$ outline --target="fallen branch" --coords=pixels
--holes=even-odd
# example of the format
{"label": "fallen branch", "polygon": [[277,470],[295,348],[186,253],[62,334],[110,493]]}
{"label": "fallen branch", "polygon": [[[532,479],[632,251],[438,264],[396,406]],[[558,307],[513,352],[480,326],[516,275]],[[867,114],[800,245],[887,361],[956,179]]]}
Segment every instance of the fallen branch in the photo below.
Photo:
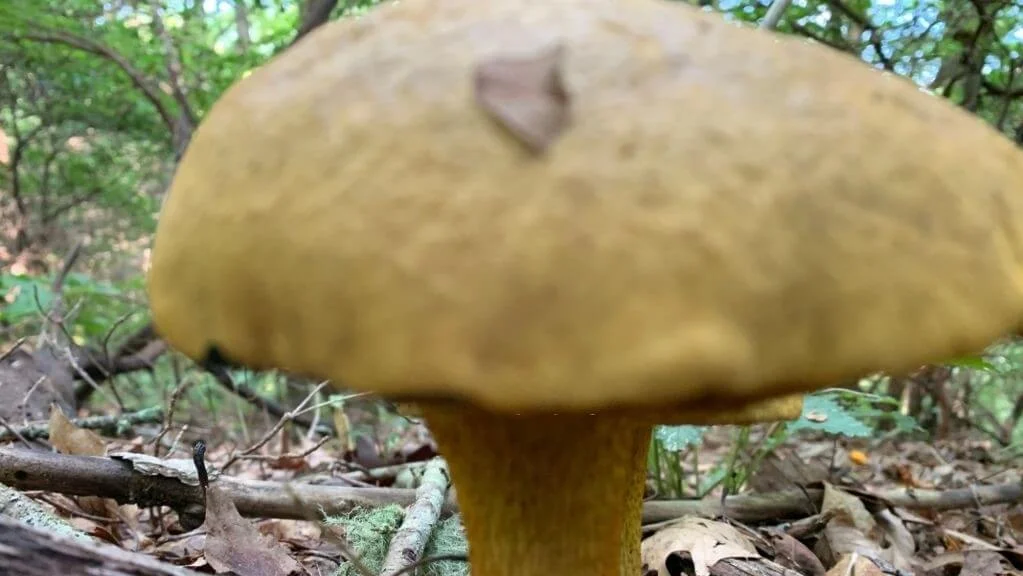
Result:
{"label": "fallen branch", "polygon": [[[183,483],[176,478],[144,475],[133,470],[130,463],[116,459],[65,455],[11,446],[0,449],[0,483],[22,490],[37,490],[84,496],[97,496],[142,506],[168,506],[180,512],[203,504],[202,488]],[[391,504],[409,506],[416,501],[416,490],[393,488],[330,486],[297,482],[287,483],[245,480],[222,477],[216,481],[226,488],[242,516],[303,520],[310,517],[309,511],[331,515],[345,515],[357,508],[373,508]],[[890,506],[909,509],[948,510],[1023,502],[1023,486],[1016,482],[940,491],[925,491],[900,489],[863,494],[883,501]],[[819,512],[823,497],[822,488],[731,496],[725,499],[724,510],[728,518],[745,523],[767,523],[804,518]],[[643,523],[648,524],[691,515],[714,518],[722,512],[722,502],[718,497],[701,500],[649,501],[643,505]],[[441,513],[445,516],[457,511],[456,495],[453,487],[444,502]]]}
{"label": "fallen branch", "polygon": [[[44,506],[27,495],[7,486],[0,484],[0,517],[6,517],[13,520],[25,522],[51,533],[64,535],[79,540],[90,540],[90,537],[70,524],[66,519],[52,513]],[[1,569],[0,573],[4,573]]]}
{"label": "fallen branch", "polygon": [[[349,472],[345,472],[336,476],[343,481],[367,483],[394,482],[398,476],[407,471],[409,471],[420,476],[423,472],[423,468],[427,465],[429,461],[415,461],[397,464],[393,464],[356,470]],[[350,463],[343,463],[343,465],[350,465]]]}
{"label": "fallen branch", "polygon": [[102,347],[76,347],[72,350],[74,363],[80,366],[80,370],[74,370],[72,374],[75,381],[85,381],[86,385],[75,390],[76,401],[80,406],[94,390],[92,384],[99,383],[121,374],[152,369],[157,359],[167,351],[167,346],[157,335],[152,323],[147,323],[123,340],[119,346],[113,351],[108,350],[105,341]]}
{"label": "fallen branch", "polygon": [[[796,490],[772,493],[736,495],[727,497],[724,501],[724,513],[728,518],[739,522],[752,524],[793,520],[814,514],[819,510],[823,497],[823,490],[812,489],[804,492]],[[722,514],[722,502],[719,497],[697,500],[656,500],[645,502],[643,506],[643,523],[647,524],[674,520],[684,516],[698,516],[706,518],[716,518]]]}
{"label": "fallen branch", "polygon": [[[148,423],[160,424],[164,415],[162,409],[158,407],[152,407],[135,412],[106,416],[95,416],[71,419],[72,423],[77,427],[94,430],[105,436],[115,436],[120,434],[122,430],[139,424]],[[27,440],[49,438],[50,431],[48,421],[21,426],[12,426],[8,429],[0,429],[0,442],[15,440],[19,436]]]}
{"label": "fallen branch", "polygon": [[427,465],[420,485],[416,492],[416,501],[406,512],[403,522],[392,538],[380,572],[380,576],[395,576],[406,571],[420,559],[433,530],[440,518],[446,494],[450,485],[450,480],[444,460],[440,458],[434,458]]}
{"label": "fallen branch", "polygon": [[51,576],[55,574],[89,574],[101,576],[199,576],[198,572],[159,562],[154,557],[128,551],[114,545],[97,542],[89,542],[57,534],[7,518],[0,517],[0,574],[17,574],[21,576]]}
{"label": "fallen branch", "polygon": [[[177,478],[145,475],[132,469],[131,463],[112,458],[63,455],[39,450],[29,450],[13,446],[0,449],[0,483],[22,490],[37,490],[79,496],[95,496],[113,499],[122,504],[132,503],[141,507],[168,506],[182,514],[188,514],[204,503],[201,486],[185,484]],[[299,482],[288,483],[234,479],[222,476],[216,482],[228,493],[240,513],[245,517],[308,519],[311,514],[345,515],[357,508],[375,508],[390,504],[407,506],[415,502],[415,490],[387,488],[358,488],[316,485]],[[444,514],[451,514],[456,508],[453,498],[448,498],[443,509]]]}
{"label": "fallen branch", "polygon": [[[854,495],[878,499],[889,506],[908,509],[938,511],[979,508],[985,506],[1023,502],[1023,486],[1017,482],[946,490],[931,490],[897,489],[878,491],[867,491],[845,490]],[[734,496],[725,499],[725,513],[729,518],[746,523],[768,522],[801,518],[814,514],[820,509],[823,496],[823,489],[813,488],[805,491],[792,491]],[[701,500],[653,501],[644,503],[643,514],[644,524],[664,521],[690,515],[712,518],[721,513],[721,501],[717,498]]]}

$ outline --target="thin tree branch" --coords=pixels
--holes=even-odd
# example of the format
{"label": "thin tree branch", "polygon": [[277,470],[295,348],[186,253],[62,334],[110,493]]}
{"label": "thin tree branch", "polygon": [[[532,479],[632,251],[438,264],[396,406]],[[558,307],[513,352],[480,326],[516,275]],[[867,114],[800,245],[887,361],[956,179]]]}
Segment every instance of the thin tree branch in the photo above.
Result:
{"label": "thin tree branch", "polygon": [[155,109],[168,130],[173,133],[175,126],[175,117],[165,103],[159,90],[141,71],[136,68],[122,55],[105,44],[69,33],[65,31],[49,30],[42,26],[32,25],[40,31],[17,34],[14,37],[36,42],[64,45],[85,52],[99,56],[115,64],[128,76],[132,83],[145,97]]}
{"label": "thin tree branch", "polygon": [[776,28],[789,5],[790,5],[792,0],[774,0],[768,9],[767,13],[759,26],[762,30],[772,30]]}
{"label": "thin tree branch", "polygon": [[300,25],[295,37],[292,42],[293,45],[298,42],[305,36],[313,30],[329,21],[330,15],[338,3],[338,0],[308,0],[302,15]]}
{"label": "thin tree branch", "polygon": [[150,3],[152,14],[154,31],[163,44],[169,81],[173,95],[189,125],[189,137],[181,139],[186,140],[190,139],[190,134],[198,122],[197,117],[186,95],[182,79],[183,73],[183,67],[178,50],[173,39],[164,24],[162,19],[160,3],[154,0]]}

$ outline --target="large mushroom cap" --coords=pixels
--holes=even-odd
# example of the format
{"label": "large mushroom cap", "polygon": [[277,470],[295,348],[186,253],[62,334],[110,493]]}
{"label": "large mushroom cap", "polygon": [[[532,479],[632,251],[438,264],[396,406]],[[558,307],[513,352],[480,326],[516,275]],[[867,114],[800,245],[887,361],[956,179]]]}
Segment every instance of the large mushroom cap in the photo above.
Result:
{"label": "large mushroom cap", "polygon": [[[327,25],[229,90],[204,119],[176,174],[156,235],[149,286],[155,323],[171,345],[198,359],[215,346],[227,359],[257,368],[279,367],[398,397],[455,397],[506,410],[597,409],[611,405],[697,401],[723,405],[795,393],[875,370],[897,371],[979,349],[1019,325],[1023,304],[1023,153],[983,122],[899,78],[879,73],[850,57],[806,43],[740,27],[687,6],[656,0],[443,0],[401,0],[361,18]],[[560,78],[567,98],[534,90],[525,105],[501,70],[508,66],[522,77]],[[541,145],[532,150],[508,129],[517,118]]]}

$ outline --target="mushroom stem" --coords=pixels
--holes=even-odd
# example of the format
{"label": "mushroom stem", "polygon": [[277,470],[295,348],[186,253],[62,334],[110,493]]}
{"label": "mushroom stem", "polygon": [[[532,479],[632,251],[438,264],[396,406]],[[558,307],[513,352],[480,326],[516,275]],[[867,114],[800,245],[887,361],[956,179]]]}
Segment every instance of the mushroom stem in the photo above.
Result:
{"label": "mushroom stem", "polygon": [[603,414],[517,415],[491,412],[464,403],[421,403],[420,410],[447,461],[457,493],[470,551],[471,572],[477,576],[634,576],[640,574],[639,538],[646,462],[651,426],[632,416]]}

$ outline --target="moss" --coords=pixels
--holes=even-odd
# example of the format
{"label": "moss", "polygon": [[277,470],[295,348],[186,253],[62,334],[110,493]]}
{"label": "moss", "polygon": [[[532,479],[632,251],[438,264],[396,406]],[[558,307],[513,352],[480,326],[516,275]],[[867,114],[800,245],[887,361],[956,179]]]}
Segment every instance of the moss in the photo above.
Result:
{"label": "moss", "polygon": [[[367,568],[375,574],[379,573],[391,540],[404,518],[405,509],[397,505],[390,505],[373,509],[357,509],[347,516],[330,518],[329,523],[343,526],[350,546]],[[424,557],[466,553],[467,547],[459,520],[455,515],[441,521],[435,529],[424,551]],[[469,576],[468,563],[461,561],[439,561],[425,565],[417,571],[417,576]],[[338,570],[338,576],[361,576],[355,566],[345,561]]]}

